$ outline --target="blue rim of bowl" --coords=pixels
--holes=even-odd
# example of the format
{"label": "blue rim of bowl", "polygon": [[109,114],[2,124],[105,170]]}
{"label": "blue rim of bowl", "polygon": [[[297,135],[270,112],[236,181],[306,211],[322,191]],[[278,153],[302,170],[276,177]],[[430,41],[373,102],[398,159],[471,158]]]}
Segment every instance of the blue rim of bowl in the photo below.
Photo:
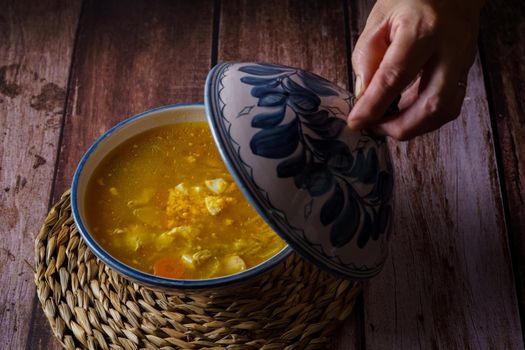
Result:
{"label": "blue rim of bowl", "polygon": [[211,288],[234,284],[262,274],[276,265],[287,257],[292,251],[291,247],[288,245],[275,255],[269,259],[251,268],[236,274],[215,278],[199,280],[184,280],[172,279],[160,277],[140,271],[127,265],[115,258],[102,248],[89,233],[82,220],[78,209],[77,202],[78,182],[81,173],[87,160],[100,143],[116,131],[129,123],[157,112],[185,107],[204,107],[204,103],[179,103],[155,108],[135,115],[118,123],[107,131],[94,142],[82,157],[77,167],[73,177],[70,200],[73,218],[77,226],[82,237],[92,252],[101,260],[110,267],[114,269],[118,272],[136,281],[150,285],[165,288],[184,288],[188,289]]}

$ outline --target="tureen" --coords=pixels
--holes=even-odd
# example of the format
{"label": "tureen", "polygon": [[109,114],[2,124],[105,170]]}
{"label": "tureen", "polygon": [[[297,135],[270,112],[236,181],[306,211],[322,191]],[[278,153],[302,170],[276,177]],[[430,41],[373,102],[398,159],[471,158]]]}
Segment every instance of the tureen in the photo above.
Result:
{"label": "tureen", "polygon": [[205,88],[205,102],[208,121],[219,150],[229,170],[246,197],[273,229],[298,253],[320,267],[344,278],[357,279],[370,278],[380,271],[385,261],[392,214],[393,175],[390,156],[385,140],[365,131],[355,132],[346,127],[346,119],[353,105],[353,95],[321,77],[300,69],[273,64],[226,62],[218,65],[209,72]]}

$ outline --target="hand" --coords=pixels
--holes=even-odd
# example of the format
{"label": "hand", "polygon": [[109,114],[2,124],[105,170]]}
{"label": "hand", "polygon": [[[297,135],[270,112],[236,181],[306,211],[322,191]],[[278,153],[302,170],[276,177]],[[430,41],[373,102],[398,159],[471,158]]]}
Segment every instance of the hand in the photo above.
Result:
{"label": "hand", "polygon": [[[355,130],[367,128],[377,133],[390,136],[399,140],[407,140],[419,135],[436,129],[459,115],[465,94],[467,75],[475,56],[479,22],[479,14],[482,4],[482,0],[378,0],[371,12],[363,32],[358,40],[352,55],[352,64],[356,75],[355,92],[358,99],[348,118],[348,126]],[[388,117],[383,117],[388,107],[401,94],[399,113]]]}

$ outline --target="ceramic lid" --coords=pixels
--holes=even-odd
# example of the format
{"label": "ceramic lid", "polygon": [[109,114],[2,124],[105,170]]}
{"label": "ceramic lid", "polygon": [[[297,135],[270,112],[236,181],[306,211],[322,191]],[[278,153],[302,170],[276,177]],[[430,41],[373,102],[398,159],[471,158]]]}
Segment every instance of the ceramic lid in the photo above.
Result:
{"label": "ceramic lid", "polygon": [[271,64],[229,62],[216,65],[210,72],[206,81],[205,98],[208,121],[222,157],[243,193],[274,230],[297,252],[320,267],[345,278],[360,279],[372,277],[380,271],[386,257],[392,210],[393,177],[390,156],[384,139],[373,136],[364,131],[354,132],[347,128],[345,120],[353,104],[353,96],[336,85],[312,73],[295,68]]}

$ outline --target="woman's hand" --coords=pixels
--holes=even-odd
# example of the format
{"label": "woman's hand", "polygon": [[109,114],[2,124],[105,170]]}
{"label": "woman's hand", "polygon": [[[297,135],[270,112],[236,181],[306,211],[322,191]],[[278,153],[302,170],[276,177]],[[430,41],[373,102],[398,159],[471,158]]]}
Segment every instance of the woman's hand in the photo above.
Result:
{"label": "woman's hand", "polygon": [[[483,0],[378,0],[371,12],[363,32],[358,40],[352,56],[353,69],[356,75],[355,90],[358,99],[348,118],[349,128],[356,129],[367,128],[377,133],[387,135],[399,140],[407,140],[419,135],[436,129],[459,115],[465,94],[467,75],[475,56],[479,22],[479,14]],[[383,118],[388,107],[401,94],[399,114]]]}

